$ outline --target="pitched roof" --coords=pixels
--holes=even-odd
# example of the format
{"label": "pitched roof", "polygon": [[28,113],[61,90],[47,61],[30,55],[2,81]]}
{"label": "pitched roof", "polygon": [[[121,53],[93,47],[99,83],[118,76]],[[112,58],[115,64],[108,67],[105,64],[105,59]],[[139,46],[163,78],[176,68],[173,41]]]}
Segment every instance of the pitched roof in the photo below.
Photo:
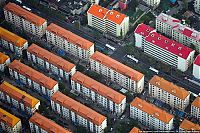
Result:
{"label": "pitched roof", "polygon": [[160,88],[177,97],[183,100],[190,94],[188,91],[183,88],[176,85],[171,82],[168,81],[163,78],[160,77],[156,75],[148,82],[151,84],[158,87],[159,88]]}
{"label": "pitched roof", "polygon": [[82,117],[92,122],[97,125],[101,125],[102,123],[106,118],[106,117],[100,114],[84,105],[63,94],[61,92],[57,91],[51,98],[51,100],[57,103],[58,103],[63,106],[74,112],[75,112]]}
{"label": "pitched roof", "polygon": [[5,55],[4,53],[0,52],[0,64],[4,64],[5,63],[8,58],[9,60],[9,56]]}
{"label": "pitched roof", "polygon": [[46,131],[50,133],[71,133],[71,132],[65,129],[53,121],[47,118],[36,112],[29,120],[29,121],[38,126]]}
{"label": "pitched roof", "polygon": [[40,47],[35,44],[32,44],[32,45],[28,47],[27,51],[32,54],[33,54],[42,59],[45,60],[51,64],[52,64],[57,67],[67,72],[70,72],[73,67],[74,69],[75,65],[60,57]]}
{"label": "pitched roof", "polygon": [[19,89],[14,86],[13,86],[7,82],[4,81],[0,86],[0,88],[1,92],[5,93],[14,99],[18,101],[23,101],[23,103],[27,106],[31,108],[34,108],[37,103],[40,102],[39,100],[30,95],[23,91]]}
{"label": "pitched roof", "polygon": [[37,26],[41,26],[42,24],[46,22],[46,21],[45,19],[38,16],[28,11],[13,3],[9,2],[5,7],[4,5],[4,10],[6,10],[13,13],[14,14],[18,16],[22,17],[32,23]]}
{"label": "pitched roof", "polygon": [[36,82],[41,85],[50,90],[54,88],[53,87],[57,84],[58,84],[58,82],[48,77],[41,73],[26,65],[22,63],[17,60],[14,60],[13,62],[8,65],[8,67],[21,74]]}
{"label": "pitched roof", "polygon": [[178,56],[182,58],[187,59],[189,55],[193,50],[179,43],[164,36],[156,32],[153,32],[149,34],[150,35],[145,38],[146,41],[151,43],[152,44],[157,46],[165,50]]}
{"label": "pitched roof", "polygon": [[19,118],[13,115],[6,111],[1,108],[0,109],[0,122],[6,123],[8,126],[13,127],[20,121],[21,121]]}
{"label": "pitched roof", "polygon": [[179,128],[181,128],[187,131],[200,131],[200,126],[197,124],[192,123],[192,122],[185,119],[184,119],[182,123],[181,123]]}
{"label": "pitched roof", "polygon": [[200,53],[196,58],[194,62],[194,64],[200,66]]}
{"label": "pitched roof", "polygon": [[136,28],[134,32],[135,33],[142,35],[144,37],[148,36],[150,32],[154,31],[155,29],[145,24],[141,23],[142,24],[139,24]]}
{"label": "pitched roof", "polygon": [[192,105],[197,107],[200,108],[200,97],[196,97],[194,101],[193,100]]}
{"label": "pitched roof", "polygon": [[156,20],[160,21],[169,25],[173,27],[177,25],[177,24],[181,22],[181,20],[179,20],[169,15],[162,13],[161,13],[157,16]]}
{"label": "pitched roof", "polygon": [[144,76],[143,74],[123,64],[115,60],[110,57],[103,54],[97,51],[89,58],[92,59],[116,71],[119,72],[119,73],[129,77],[130,78],[135,81],[140,81]]}
{"label": "pitched roof", "polygon": [[27,44],[27,40],[26,40],[15,34],[1,27],[0,28],[0,38],[5,40],[9,42],[18,47],[23,47],[26,42]]}
{"label": "pitched roof", "polygon": [[132,130],[128,133],[137,133],[141,132],[139,128],[136,127],[132,128]]}
{"label": "pitched roof", "polygon": [[127,16],[126,15],[114,10],[109,10],[105,8],[95,4],[94,4],[89,8],[88,13],[89,13],[96,17],[100,19],[105,19],[115,23],[119,25],[120,25]]}
{"label": "pitched roof", "polygon": [[47,28],[46,30],[53,33],[54,34],[63,38],[69,42],[75,44],[73,45],[77,45],[77,46],[87,50],[92,46],[95,44],[91,42],[90,41],[83,38],[63,28],[53,23],[51,23]]}
{"label": "pitched roof", "polygon": [[154,105],[149,103],[144,100],[140,99],[141,98],[136,97],[131,103],[132,108],[133,106],[143,111],[144,112],[145,112],[154,117],[167,124],[174,118],[174,116],[170,114],[163,110],[162,110]]}
{"label": "pitched roof", "polygon": [[118,104],[120,104],[124,98],[126,98],[125,96],[118,92],[104,85],[89,77],[77,71],[71,78],[71,80],[72,80],[84,86],[101,95]]}

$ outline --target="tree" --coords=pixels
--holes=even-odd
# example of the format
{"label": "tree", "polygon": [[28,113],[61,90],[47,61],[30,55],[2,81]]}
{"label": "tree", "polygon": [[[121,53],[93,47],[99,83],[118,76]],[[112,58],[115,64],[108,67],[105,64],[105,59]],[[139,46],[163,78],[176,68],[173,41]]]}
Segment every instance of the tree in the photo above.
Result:
{"label": "tree", "polygon": [[188,0],[183,0],[185,10],[187,11],[188,9]]}

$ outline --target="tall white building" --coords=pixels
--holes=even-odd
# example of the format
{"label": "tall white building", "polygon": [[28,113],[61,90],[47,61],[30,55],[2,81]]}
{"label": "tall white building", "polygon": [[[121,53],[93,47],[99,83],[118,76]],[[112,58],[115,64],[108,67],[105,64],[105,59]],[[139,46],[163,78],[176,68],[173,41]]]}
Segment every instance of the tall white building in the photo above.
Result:
{"label": "tall white building", "polygon": [[194,9],[196,13],[200,14],[200,0],[195,0],[194,3]]}
{"label": "tall white building", "polygon": [[191,107],[191,115],[195,117],[200,120],[200,97],[198,97],[200,96],[196,97],[196,99],[192,102]]}
{"label": "tall white building", "polygon": [[4,110],[1,108],[0,109],[0,130],[4,130],[1,132],[10,133],[21,133],[22,127],[21,120],[17,117]]}
{"label": "tall white building", "polygon": [[127,35],[126,34],[129,30],[129,17],[127,16],[126,15],[114,10],[109,10],[105,8],[95,4],[93,4],[89,9],[87,12],[88,24],[90,26],[97,29],[102,32],[111,34],[117,37],[123,36]]}
{"label": "tall white building", "polygon": [[81,94],[84,96],[88,97],[96,103],[97,103],[108,110],[114,114],[119,116],[120,115],[124,112],[126,105],[126,97],[120,93],[104,85],[89,77],[79,72],[77,72],[72,76],[71,81],[71,83],[72,89]]}
{"label": "tall white building", "polygon": [[162,110],[154,105],[147,102],[137,97],[131,102],[130,107],[130,118],[136,119],[138,121],[144,125],[149,127],[150,129],[154,129],[160,131],[158,130],[163,131],[161,130],[170,131],[172,128],[173,130],[173,122],[174,116],[168,113],[163,110]]}
{"label": "tall white building", "polygon": [[13,3],[9,3],[5,6],[4,7],[4,13],[6,21],[13,24],[17,27],[21,28],[27,32],[39,37],[42,37],[45,32],[45,30],[47,26],[47,21],[44,19],[28,11]]}
{"label": "tall white building", "polygon": [[196,58],[194,62],[193,63],[193,76],[198,79],[200,79],[200,53]]}
{"label": "tall white building", "polygon": [[159,6],[160,2],[160,0],[143,0],[148,6],[153,7],[155,8]]}
{"label": "tall white building", "polygon": [[27,40],[24,39],[9,31],[1,27],[0,28],[0,46],[4,47],[4,48],[8,49],[13,52],[17,54],[18,55],[22,55],[22,51],[25,49],[27,49],[28,45],[28,44]]}
{"label": "tall white building", "polygon": [[3,72],[4,71],[6,66],[9,64],[10,64],[10,57],[6,55],[5,54],[0,52],[0,71]]}
{"label": "tall white building", "polygon": [[176,108],[180,110],[185,110],[185,109],[189,104],[190,93],[183,88],[173,84],[173,83],[166,80],[156,75],[149,81],[149,95],[159,100],[160,100],[165,103],[169,104],[171,107]]}
{"label": "tall white building", "polygon": [[58,82],[50,78],[39,72],[24,64],[16,60],[15,60],[10,64],[8,65],[10,76],[19,82],[23,83],[24,84],[28,87],[29,87],[40,94],[41,94],[49,98],[59,89],[58,86]]}
{"label": "tall white building", "polygon": [[[135,43],[137,47],[142,48],[145,53],[161,61],[178,69],[182,71],[186,71],[193,61],[195,51],[175,41],[171,40],[168,38],[160,34],[159,34],[152,29],[151,30],[148,26],[144,26],[144,24],[142,24],[138,26],[135,31],[135,37],[137,37],[136,41]],[[149,30],[149,32],[146,31]],[[145,37],[145,41],[144,39]]]}
{"label": "tall white building", "polygon": [[119,62],[115,60],[110,57],[103,54],[97,51],[91,56],[90,60],[90,64],[91,70],[103,75],[104,76],[117,83],[121,86],[135,93],[140,93],[143,91],[144,87],[144,75],[141,73]]}
{"label": "tall white building", "polygon": [[29,124],[31,132],[32,133],[73,133],[69,131],[59,125],[53,121],[47,118],[36,112],[29,120]]}
{"label": "tall white building", "polygon": [[27,54],[28,60],[40,66],[53,73],[66,80],[69,80],[69,77],[73,75],[76,71],[76,67],[75,65],[60,57],[40,47],[35,44],[33,44],[27,48]]}
{"label": "tall white building", "polygon": [[56,46],[73,55],[81,59],[87,60],[88,61],[90,56],[94,53],[94,43],[91,42],[69,31],[55,24],[51,23],[47,28],[46,31],[47,42]]}
{"label": "tall white building", "polygon": [[99,133],[103,133],[105,128],[107,127],[107,118],[84,105],[80,103],[65,95],[58,91],[51,97],[51,106],[52,110],[59,114],[65,119],[70,120],[74,123],[82,126],[89,130],[91,132]]}
{"label": "tall white building", "polygon": [[195,133],[195,132],[199,133],[200,129],[200,126],[197,124],[192,123],[192,122],[185,119],[184,119],[182,123],[181,123],[179,128],[179,132],[194,132]]}

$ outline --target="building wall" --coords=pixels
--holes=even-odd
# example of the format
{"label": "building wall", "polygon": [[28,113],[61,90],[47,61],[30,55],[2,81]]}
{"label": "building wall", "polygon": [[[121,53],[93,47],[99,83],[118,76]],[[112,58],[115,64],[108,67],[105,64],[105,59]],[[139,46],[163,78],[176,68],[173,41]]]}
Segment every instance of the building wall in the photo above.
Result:
{"label": "building wall", "polygon": [[0,123],[0,128],[7,133],[21,133],[22,125],[20,120],[14,127],[11,127],[7,124],[2,121]]}
{"label": "building wall", "polygon": [[200,14],[200,0],[195,0],[194,5],[194,9],[196,13]]}
{"label": "building wall", "polygon": [[6,66],[9,64],[10,64],[10,58],[9,58],[2,64],[0,64],[0,71],[4,72],[2,71],[4,71]]}
{"label": "building wall", "polygon": [[199,66],[195,64],[193,64],[193,74],[195,78],[200,79],[200,66]]}
{"label": "building wall", "polygon": [[200,108],[197,107],[193,105],[191,105],[191,115],[197,118],[198,119],[200,119]]}
{"label": "building wall", "polygon": [[144,44],[143,43],[143,36],[139,35],[140,34],[135,33],[135,46],[139,48],[142,48]]}
{"label": "building wall", "polygon": [[158,7],[159,3],[160,5],[160,0],[142,0],[149,6],[154,7]]}
{"label": "building wall", "polygon": [[167,24],[167,23],[162,22],[157,19],[156,20],[156,30],[162,33],[163,33],[169,37],[173,36],[172,35],[172,29],[173,27],[172,26]]}

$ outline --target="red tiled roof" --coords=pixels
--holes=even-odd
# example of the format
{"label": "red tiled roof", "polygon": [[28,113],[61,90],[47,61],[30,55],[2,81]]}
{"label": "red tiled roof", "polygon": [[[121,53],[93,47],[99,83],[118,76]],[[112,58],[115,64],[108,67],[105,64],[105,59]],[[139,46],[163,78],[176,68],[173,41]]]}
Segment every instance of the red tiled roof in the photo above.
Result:
{"label": "red tiled roof", "polygon": [[200,97],[198,97],[200,96],[196,97],[194,101],[193,100],[192,105],[198,108],[200,108]]}
{"label": "red tiled roof", "polygon": [[145,24],[142,23],[138,25],[134,32],[135,33],[139,34],[145,37],[148,36],[151,31],[155,30],[155,29]]}
{"label": "red tiled roof", "polygon": [[190,30],[186,28],[183,30],[183,34],[189,37],[190,37],[193,32]]}
{"label": "red tiled roof", "polygon": [[93,5],[88,9],[88,13],[89,13],[97,17],[97,18],[104,19],[106,15],[109,10],[98,5],[95,4]]}
{"label": "red tiled roof", "polygon": [[200,53],[196,58],[194,62],[194,64],[198,65],[199,67],[200,65]]}
{"label": "red tiled roof", "polygon": [[156,32],[153,32],[149,34],[150,35],[145,38],[146,41],[151,43],[163,49],[180,57],[186,59],[193,50],[175,41],[171,40],[168,38]]}
{"label": "red tiled roof", "polygon": [[185,130],[186,131],[191,131],[192,132],[197,131],[197,133],[199,133],[200,129],[200,125],[193,123],[190,121],[186,119],[185,118],[181,124],[180,123],[180,128]]}

